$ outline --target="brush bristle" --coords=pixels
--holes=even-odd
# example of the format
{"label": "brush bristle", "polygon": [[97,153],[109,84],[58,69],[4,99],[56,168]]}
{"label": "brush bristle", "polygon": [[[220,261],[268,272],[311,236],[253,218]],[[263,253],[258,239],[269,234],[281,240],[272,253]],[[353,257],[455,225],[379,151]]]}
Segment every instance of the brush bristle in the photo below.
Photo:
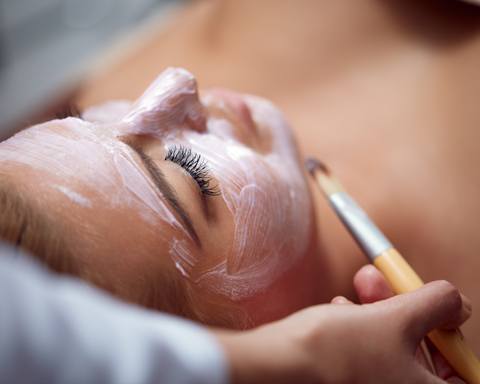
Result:
{"label": "brush bristle", "polygon": [[314,176],[315,174],[315,170],[320,170],[326,174],[330,176],[330,172],[326,166],[316,158],[309,156],[308,155],[305,159],[305,164],[311,175]]}
{"label": "brush bristle", "polygon": [[305,164],[310,173],[315,179],[318,185],[324,194],[328,197],[335,193],[344,193],[345,191],[343,187],[339,181],[336,177],[332,175],[328,168],[322,163],[316,159],[312,157],[307,157],[305,160]]}

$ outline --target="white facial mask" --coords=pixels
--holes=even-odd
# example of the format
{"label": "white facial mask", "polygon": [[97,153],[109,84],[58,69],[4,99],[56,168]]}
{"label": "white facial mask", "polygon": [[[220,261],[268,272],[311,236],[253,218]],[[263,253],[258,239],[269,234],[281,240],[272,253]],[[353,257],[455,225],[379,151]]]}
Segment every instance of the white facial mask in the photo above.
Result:
{"label": "white facial mask", "polygon": [[[211,117],[206,120],[205,108],[198,98],[194,77],[185,70],[169,68],[161,75],[124,115],[111,124],[89,123],[70,118],[29,129],[0,145],[1,172],[8,173],[8,163],[19,163],[65,176],[76,182],[63,186],[56,181],[54,188],[68,190],[67,196],[88,205],[85,209],[95,210],[97,199],[90,197],[86,203],[83,188],[96,191],[109,201],[113,210],[125,204],[135,207],[143,220],[161,221],[177,228],[178,237],[164,238],[173,261],[181,273],[206,289],[223,294],[235,300],[243,299],[267,288],[303,256],[309,241],[311,201],[299,162],[292,135],[282,116],[270,102],[251,96],[245,97],[256,125],[268,127],[273,136],[272,151],[265,155],[257,153],[235,139],[235,129],[229,121]],[[187,232],[156,193],[152,183],[135,162],[129,150],[116,138],[128,133],[149,135],[162,141],[166,148],[181,144],[200,154],[208,163],[212,174],[217,180],[221,195],[213,198],[224,200],[233,216],[235,225],[234,238],[223,260],[213,267],[201,268],[203,262],[197,253]],[[62,135],[48,129],[48,124],[60,124],[65,127]],[[207,95],[203,101],[206,106],[211,101]],[[56,162],[52,169],[52,156]]]}
{"label": "white facial mask", "polygon": [[[235,139],[234,128],[228,120],[210,118],[205,128],[201,125],[203,109],[196,95],[196,89],[193,76],[181,69],[166,70],[137,102],[123,121],[136,123],[137,133],[147,133],[164,142],[167,147],[178,144],[190,147],[208,161],[212,174],[218,181],[221,194],[234,218],[235,236],[223,262],[199,274],[193,272],[201,261],[184,239],[174,239],[170,253],[178,269],[185,275],[202,285],[235,299],[242,299],[267,287],[296,262],[304,254],[309,241],[311,203],[307,186],[300,167],[292,133],[279,111],[268,101],[249,95],[246,100],[256,124],[268,126],[273,135],[272,152],[266,155],[260,155]],[[172,98],[178,106],[176,111],[169,110]],[[209,96],[202,100],[208,104]],[[159,120],[161,125],[151,123]],[[179,123],[188,124],[187,129]]]}
{"label": "white facial mask", "polygon": [[[309,239],[310,198],[300,169],[295,160],[295,154],[289,151],[279,153],[275,151],[265,156],[257,154],[250,149],[233,140],[226,143],[213,134],[208,134],[200,140],[197,133],[184,134],[185,140],[208,161],[212,169],[212,173],[218,181],[222,196],[234,218],[235,228],[235,235],[233,243],[228,249],[225,261],[202,275],[193,277],[207,286],[215,287],[218,291],[238,299],[246,297],[250,294],[266,288],[292,266],[305,252]],[[187,267],[196,265],[194,256],[178,251],[174,248],[171,252],[173,258],[189,273]],[[221,120],[209,121],[208,131],[213,132],[227,122]],[[265,104],[262,113],[267,113],[271,105]],[[283,143],[277,142],[279,147]]]}

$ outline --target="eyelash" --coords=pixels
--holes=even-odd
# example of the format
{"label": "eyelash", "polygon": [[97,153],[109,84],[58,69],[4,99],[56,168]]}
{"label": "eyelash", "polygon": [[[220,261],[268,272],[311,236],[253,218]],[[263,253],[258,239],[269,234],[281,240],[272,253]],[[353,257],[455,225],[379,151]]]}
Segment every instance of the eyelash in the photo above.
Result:
{"label": "eyelash", "polygon": [[168,152],[164,160],[173,162],[177,164],[187,171],[196,182],[200,188],[202,193],[209,196],[217,196],[221,194],[217,186],[210,186],[211,178],[209,175],[210,169],[206,160],[205,160],[198,154],[194,152],[189,148],[181,145],[179,146],[175,146],[168,148]]}

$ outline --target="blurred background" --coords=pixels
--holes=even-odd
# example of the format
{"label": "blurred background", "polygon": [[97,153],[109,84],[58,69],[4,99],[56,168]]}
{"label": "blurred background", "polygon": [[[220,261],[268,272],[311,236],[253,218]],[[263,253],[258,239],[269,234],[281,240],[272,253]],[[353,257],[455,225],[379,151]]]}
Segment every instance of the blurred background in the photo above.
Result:
{"label": "blurred background", "polygon": [[94,66],[98,66],[121,51],[121,45],[131,44],[151,28],[157,28],[184,0],[0,0],[0,140],[6,138],[15,130],[56,105],[68,99],[82,79],[87,76]]}

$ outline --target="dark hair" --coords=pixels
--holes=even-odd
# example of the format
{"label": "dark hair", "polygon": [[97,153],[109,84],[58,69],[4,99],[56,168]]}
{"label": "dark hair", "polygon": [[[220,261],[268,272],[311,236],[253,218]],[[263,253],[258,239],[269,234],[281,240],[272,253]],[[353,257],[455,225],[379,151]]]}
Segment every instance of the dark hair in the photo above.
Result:
{"label": "dark hair", "polygon": [[81,275],[80,267],[77,263],[75,258],[67,244],[68,238],[64,230],[48,212],[41,212],[34,202],[28,200],[10,181],[0,180],[0,237],[10,243],[21,248],[37,258],[51,269],[56,272],[77,276]]}

